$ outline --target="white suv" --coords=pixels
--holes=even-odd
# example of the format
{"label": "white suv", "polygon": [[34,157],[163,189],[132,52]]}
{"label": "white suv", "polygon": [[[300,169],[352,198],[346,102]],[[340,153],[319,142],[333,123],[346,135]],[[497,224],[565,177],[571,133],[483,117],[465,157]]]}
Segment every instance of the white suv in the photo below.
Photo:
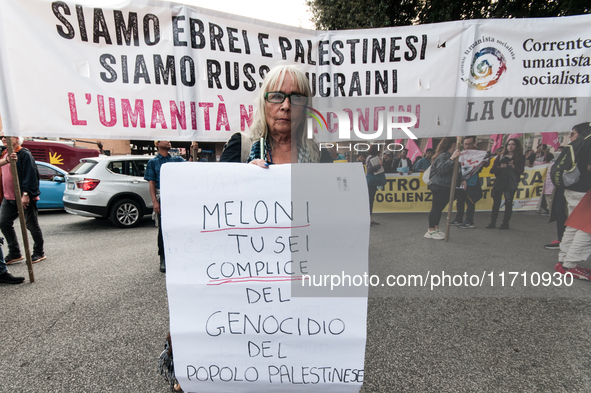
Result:
{"label": "white suv", "polygon": [[114,225],[124,228],[130,228],[136,226],[144,215],[152,213],[153,206],[149,190],[149,184],[144,178],[145,169],[151,157],[145,156],[101,156],[81,159],[80,164],[70,171],[66,178],[66,188],[63,199],[65,210],[69,213],[87,217],[104,218],[109,218]]}

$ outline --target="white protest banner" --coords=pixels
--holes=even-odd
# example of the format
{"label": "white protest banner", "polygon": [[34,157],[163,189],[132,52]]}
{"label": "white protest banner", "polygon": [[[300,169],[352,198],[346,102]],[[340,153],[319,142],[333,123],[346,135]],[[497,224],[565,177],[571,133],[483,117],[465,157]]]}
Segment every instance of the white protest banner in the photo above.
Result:
{"label": "white protest banner", "polygon": [[[167,284],[175,373],[185,392],[287,392],[291,391],[358,392],[363,381],[367,299],[367,275],[369,235],[369,211],[363,166],[356,164],[313,164],[275,165],[265,169],[253,165],[182,163],[163,166],[161,174],[163,222],[167,267]],[[324,295],[316,296],[313,289],[325,288]],[[318,274],[329,272],[335,276],[327,280]],[[295,289],[302,289],[299,296],[294,295]],[[345,283],[348,274],[353,282]],[[344,297],[325,296],[333,293]],[[347,286],[355,290],[349,295]]]}
{"label": "white protest banner", "polygon": [[[253,119],[255,94],[267,70],[280,62],[296,64],[308,74],[313,95],[324,100],[311,106],[334,108],[328,99],[380,98],[382,103],[347,102],[336,107],[347,108],[365,133],[372,129],[369,119],[377,121],[376,111],[413,113],[418,119],[411,129],[417,137],[520,132],[563,131],[586,119],[590,106],[591,15],[540,19],[470,20],[427,25],[328,32],[300,29],[179,4],[149,0],[133,0],[112,5],[96,1],[3,0],[0,5],[0,109],[8,134],[141,139],[224,141],[235,131],[247,131]],[[332,125],[337,115],[324,112],[329,128],[317,132],[320,141],[335,140]],[[399,129],[393,139],[407,137]]]}
{"label": "white protest banner", "polygon": [[467,180],[480,170],[484,164],[485,159],[488,154],[486,151],[477,150],[465,150],[461,152],[459,159],[460,165],[462,172],[462,176],[463,180]]}

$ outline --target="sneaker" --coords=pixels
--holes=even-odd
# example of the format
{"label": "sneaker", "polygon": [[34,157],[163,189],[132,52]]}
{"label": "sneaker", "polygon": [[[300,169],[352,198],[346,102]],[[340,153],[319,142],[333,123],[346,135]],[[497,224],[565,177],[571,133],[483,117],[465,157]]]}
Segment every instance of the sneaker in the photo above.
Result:
{"label": "sneaker", "polygon": [[496,228],[496,224],[492,222],[490,223],[484,228],[488,229],[492,229]]}
{"label": "sneaker", "polygon": [[34,253],[31,257],[31,262],[33,263],[37,263],[41,261],[46,259],[46,257],[44,253],[40,254],[36,254]]}
{"label": "sneaker", "polygon": [[507,223],[502,223],[499,227],[498,229],[503,230],[509,229],[509,224]]}
{"label": "sneaker", "polygon": [[560,249],[560,243],[562,243],[558,240],[555,240],[550,243],[551,244],[546,244],[544,247],[547,249],[554,249],[552,250]]}
{"label": "sneaker", "polygon": [[461,225],[463,223],[462,220],[458,220],[457,218],[455,219],[451,222],[451,225]]}
{"label": "sneaker", "polygon": [[[562,274],[566,274],[566,273],[568,269],[565,269],[563,266],[562,262],[558,262],[555,266],[554,270]],[[591,270],[590,268],[586,268],[579,265],[575,267],[589,274],[591,274]]]}
{"label": "sneaker", "polygon": [[20,262],[24,260],[24,257],[20,255],[18,256],[8,254],[5,259],[5,263],[8,265],[15,263]]}
{"label": "sneaker", "polygon": [[439,240],[443,240],[445,239],[445,235],[441,232],[438,230],[434,230],[436,231],[427,231],[427,233],[423,236],[426,238],[434,239]]}
{"label": "sneaker", "polygon": [[160,272],[165,273],[166,271],[165,261],[165,257],[166,256],[162,255],[160,257]]}
{"label": "sneaker", "polygon": [[470,229],[475,228],[475,224],[472,222],[465,222],[460,225],[458,225],[458,228],[465,229]]}
{"label": "sneaker", "polygon": [[571,273],[573,277],[578,279],[591,281],[591,273],[590,269],[585,269],[578,265],[573,268],[569,268],[567,269],[563,267],[561,268],[566,272],[562,274]]}
{"label": "sneaker", "polygon": [[0,275],[0,283],[13,284],[20,284],[24,282],[24,277],[19,277],[13,276],[7,271]]}

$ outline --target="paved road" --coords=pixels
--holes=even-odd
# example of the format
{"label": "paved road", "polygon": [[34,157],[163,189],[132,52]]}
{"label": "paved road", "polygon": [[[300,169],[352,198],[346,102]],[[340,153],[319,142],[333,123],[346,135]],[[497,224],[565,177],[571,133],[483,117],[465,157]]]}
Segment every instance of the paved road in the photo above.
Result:
{"label": "paved road", "polygon": [[[437,287],[434,291],[417,291],[378,287],[370,289],[366,359],[367,378],[362,392],[591,392],[591,283],[575,280],[570,287],[531,287],[531,279],[526,287],[516,280],[514,287],[499,287],[499,280],[494,287],[456,287],[446,290]],[[489,218],[489,213],[476,213],[477,229],[467,230],[452,227],[450,243],[421,238],[426,230],[427,214],[392,214],[375,216],[381,225],[371,229],[370,271],[382,277],[392,274],[412,273],[425,275],[427,271],[452,274],[494,272],[498,280],[498,274],[512,271],[532,273],[552,272],[558,252],[544,249],[543,245],[554,239],[556,235],[554,224],[547,224],[547,218],[532,212],[514,214],[509,231],[483,229]]]}
{"label": "paved road", "polygon": [[[156,229],[147,218],[139,228],[128,230],[115,228],[107,221],[86,219],[59,212],[43,212],[39,219],[45,235],[47,260],[35,266],[36,283],[17,286],[0,285],[3,315],[0,328],[4,335],[0,352],[0,392],[166,392],[167,386],[156,371],[156,361],[169,326],[164,274],[159,273],[156,252]],[[406,288],[376,287],[370,289],[365,383],[362,392],[585,392],[591,391],[591,283],[576,281],[569,287],[498,287]],[[450,243],[423,238],[427,221],[426,214],[384,214],[375,216],[382,224],[371,229],[370,272],[384,279],[389,275],[440,273],[478,275],[513,271],[524,272],[552,272],[557,252],[546,250],[541,246],[554,238],[555,231],[545,218],[533,213],[516,213],[510,231],[483,230],[488,214],[476,213],[478,228],[471,230],[453,229]],[[26,275],[26,265],[20,264],[10,267],[13,273]]]}

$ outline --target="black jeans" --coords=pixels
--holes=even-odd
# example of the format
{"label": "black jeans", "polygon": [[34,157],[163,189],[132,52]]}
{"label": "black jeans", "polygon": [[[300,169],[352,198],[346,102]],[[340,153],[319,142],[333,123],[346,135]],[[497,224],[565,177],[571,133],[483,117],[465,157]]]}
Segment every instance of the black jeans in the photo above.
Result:
{"label": "black jeans", "polygon": [[493,188],[491,192],[493,199],[493,204],[491,218],[491,223],[496,224],[499,213],[501,202],[503,195],[505,198],[505,210],[503,219],[503,223],[508,224],[512,215],[513,204],[514,196],[517,191],[509,192],[504,192],[497,189]]}
{"label": "black jeans", "polygon": [[157,240],[158,246],[158,255],[160,256],[164,256],[164,247],[163,243],[162,226],[162,221],[161,216],[162,215],[158,214],[158,242]]}
{"label": "black jeans", "polygon": [[2,247],[0,245],[0,275],[5,274],[3,273],[7,272],[7,265],[6,265],[3,253]]}
{"label": "black jeans", "polygon": [[457,203],[457,212],[456,219],[463,222],[464,210],[464,204],[466,204],[466,221],[473,224],[475,209],[475,205],[468,197],[466,191],[460,189],[456,189]]}
{"label": "black jeans", "polygon": [[[8,249],[8,254],[12,256],[18,256],[22,255],[20,249],[16,233],[13,224],[18,217],[18,211],[16,201],[3,199],[0,209],[0,228],[7,241]],[[24,209],[26,227],[30,232],[34,242],[33,250],[33,254],[42,255],[44,252],[44,241],[41,229],[38,223],[38,211],[35,200],[31,200],[27,209]]]}
{"label": "black jeans", "polygon": [[450,192],[451,191],[450,187],[446,187],[437,185],[433,185],[429,187],[432,193],[432,206],[429,215],[429,228],[434,228],[439,225],[443,210],[448,203],[449,202]]}
{"label": "black jeans", "polygon": [[552,201],[552,216],[556,218],[556,224],[558,240],[561,241],[566,228],[565,223],[568,217],[566,210],[566,201],[563,188],[556,188],[554,193],[554,197]]}
{"label": "black jeans", "polygon": [[370,215],[371,215],[373,211],[373,207],[375,196],[377,192],[377,186],[372,186],[368,185],[369,201],[369,209]]}

